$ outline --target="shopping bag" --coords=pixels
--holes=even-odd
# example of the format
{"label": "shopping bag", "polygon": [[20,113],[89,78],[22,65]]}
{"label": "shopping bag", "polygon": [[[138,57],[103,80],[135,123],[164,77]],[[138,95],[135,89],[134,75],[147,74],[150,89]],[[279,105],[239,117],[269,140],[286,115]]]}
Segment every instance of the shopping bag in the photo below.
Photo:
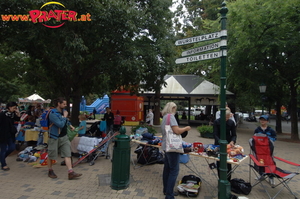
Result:
{"label": "shopping bag", "polygon": [[67,134],[70,141],[72,141],[77,134],[78,132],[78,130],[74,129],[73,131],[70,127],[69,125],[67,128]]}
{"label": "shopping bag", "polygon": [[178,134],[173,133],[172,129],[170,125],[170,114],[168,114],[167,117],[167,121],[165,126],[166,136],[166,152],[173,152],[184,153],[182,143],[182,139],[181,135],[176,135]]}

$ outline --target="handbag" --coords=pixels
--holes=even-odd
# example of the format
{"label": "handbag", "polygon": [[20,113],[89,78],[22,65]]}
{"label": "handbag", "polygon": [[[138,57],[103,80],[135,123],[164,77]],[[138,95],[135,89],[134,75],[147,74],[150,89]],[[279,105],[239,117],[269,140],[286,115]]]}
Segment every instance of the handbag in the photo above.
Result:
{"label": "handbag", "polygon": [[243,179],[235,178],[231,180],[231,191],[236,192],[234,193],[248,195],[251,191],[252,187],[250,183],[249,182],[245,182]]}
{"label": "handbag", "polygon": [[172,129],[170,125],[170,114],[168,114],[167,117],[166,126],[165,124],[166,140],[166,152],[171,152],[184,153],[182,143],[182,139],[181,135],[176,135],[178,134],[173,133]]}
{"label": "handbag", "polygon": [[182,133],[181,136],[183,138],[184,138],[188,135],[188,131],[186,131]]}

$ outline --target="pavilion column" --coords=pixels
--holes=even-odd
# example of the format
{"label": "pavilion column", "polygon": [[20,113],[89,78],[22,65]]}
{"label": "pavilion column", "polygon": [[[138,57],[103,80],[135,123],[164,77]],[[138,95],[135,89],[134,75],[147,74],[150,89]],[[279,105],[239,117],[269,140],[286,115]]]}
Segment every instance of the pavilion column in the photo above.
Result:
{"label": "pavilion column", "polygon": [[154,103],[154,125],[160,125],[160,90],[159,90],[155,92]]}

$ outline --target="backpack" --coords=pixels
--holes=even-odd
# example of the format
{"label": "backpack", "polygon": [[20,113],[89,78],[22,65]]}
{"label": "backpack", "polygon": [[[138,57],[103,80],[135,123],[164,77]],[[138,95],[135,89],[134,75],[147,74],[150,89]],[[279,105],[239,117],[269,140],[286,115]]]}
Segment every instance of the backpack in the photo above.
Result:
{"label": "backpack", "polygon": [[54,109],[48,109],[50,110],[46,110],[42,113],[40,123],[42,127],[48,127],[48,128],[52,126],[53,125],[49,125],[50,121],[49,120],[49,116],[50,112]]}
{"label": "backpack", "polygon": [[177,187],[178,190],[181,195],[184,195],[188,197],[197,197],[199,193],[201,185],[202,182],[200,178],[194,175],[185,175],[180,182],[179,180],[179,185]]}

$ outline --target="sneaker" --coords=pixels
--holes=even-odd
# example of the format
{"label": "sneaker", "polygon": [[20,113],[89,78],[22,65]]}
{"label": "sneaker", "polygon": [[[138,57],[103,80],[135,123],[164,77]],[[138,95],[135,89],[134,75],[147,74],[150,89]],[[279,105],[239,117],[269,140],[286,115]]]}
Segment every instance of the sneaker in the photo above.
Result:
{"label": "sneaker", "polygon": [[48,172],[48,177],[53,178],[57,178],[57,175],[53,172],[55,171],[51,170]]}
{"label": "sneaker", "polygon": [[74,171],[70,173],[68,173],[68,178],[69,180],[82,176],[82,174],[76,173]]}
{"label": "sneaker", "polygon": [[254,179],[257,180],[261,181],[265,180],[265,177],[262,175]]}
{"label": "sneaker", "polygon": [[275,184],[274,178],[269,178],[269,183],[274,186]]}

